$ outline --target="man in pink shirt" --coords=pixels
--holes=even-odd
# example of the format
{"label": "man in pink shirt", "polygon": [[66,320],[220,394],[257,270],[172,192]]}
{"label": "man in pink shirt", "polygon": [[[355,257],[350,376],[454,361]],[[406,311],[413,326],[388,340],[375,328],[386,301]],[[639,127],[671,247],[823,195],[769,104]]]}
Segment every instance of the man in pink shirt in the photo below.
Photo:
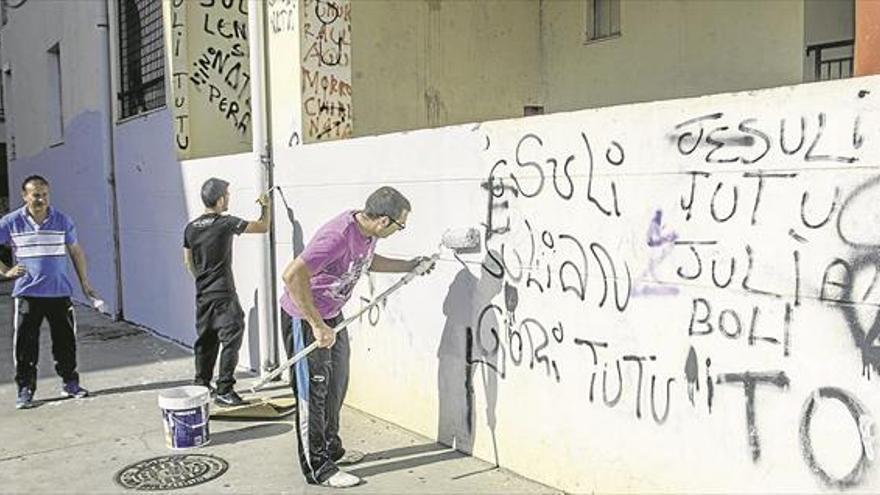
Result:
{"label": "man in pink shirt", "polygon": [[283,273],[285,293],[281,299],[283,325],[291,334],[293,352],[297,352],[316,341],[319,347],[294,366],[292,384],[297,401],[297,428],[301,467],[308,483],[340,488],[355,486],[361,482],[360,478],[341,470],[337,465],[356,462],[364,455],[353,452],[346,456],[339,434],[339,414],[348,386],[350,350],[347,329],[336,334],[332,329],[345,319],[341,312],[361,275],[368,270],[376,272],[410,272],[426,258],[419,257],[409,260],[393,259],[374,254],[376,242],[404,229],[411,209],[409,201],[394,188],[384,186],[369,195],[363,210],[349,210],[333,218],[319,229],[303,252],[288,264]]}

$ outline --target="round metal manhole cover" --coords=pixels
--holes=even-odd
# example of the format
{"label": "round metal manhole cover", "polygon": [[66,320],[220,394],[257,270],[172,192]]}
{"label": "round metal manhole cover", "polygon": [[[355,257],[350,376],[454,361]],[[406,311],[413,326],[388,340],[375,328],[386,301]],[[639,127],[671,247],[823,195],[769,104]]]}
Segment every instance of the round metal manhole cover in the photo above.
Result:
{"label": "round metal manhole cover", "polygon": [[118,484],[125,488],[137,490],[150,491],[169,490],[190,487],[210,481],[224,474],[228,468],[228,463],[221,458],[209,455],[196,454],[174,455],[151,458],[126,467],[117,473],[115,479]]}

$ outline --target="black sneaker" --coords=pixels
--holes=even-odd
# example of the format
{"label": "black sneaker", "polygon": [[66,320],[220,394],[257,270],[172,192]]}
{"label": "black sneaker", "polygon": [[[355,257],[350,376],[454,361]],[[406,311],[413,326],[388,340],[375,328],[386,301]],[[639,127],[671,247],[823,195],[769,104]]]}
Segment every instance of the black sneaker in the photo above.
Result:
{"label": "black sneaker", "polygon": [[18,409],[27,409],[33,407],[33,398],[34,392],[30,389],[25,387],[19,390],[18,391],[15,408]]}
{"label": "black sneaker", "polygon": [[231,391],[224,394],[217,394],[214,399],[215,404],[222,407],[231,407],[245,405],[250,402],[243,400],[235,391]]}
{"label": "black sneaker", "polygon": [[63,382],[61,392],[62,396],[70,398],[75,398],[79,399],[87,397],[89,394],[88,390],[81,387],[78,380],[74,378],[74,380]]}

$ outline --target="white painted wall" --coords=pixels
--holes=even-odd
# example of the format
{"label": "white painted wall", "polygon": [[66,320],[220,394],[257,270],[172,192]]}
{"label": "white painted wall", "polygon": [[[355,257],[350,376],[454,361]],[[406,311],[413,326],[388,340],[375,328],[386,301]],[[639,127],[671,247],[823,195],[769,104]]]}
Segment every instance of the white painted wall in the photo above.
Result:
{"label": "white painted wall", "polygon": [[[98,25],[101,12],[101,2],[30,2],[10,13],[10,22],[1,30],[4,63],[12,70],[9,107],[13,124],[7,128],[15,135],[15,159],[9,161],[10,207],[20,206],[20,183],[29,174],[42,174],[51,182],[52,204],[69,215],[77,225],[80,243],[86,252],[91,282],[106,301],[110,312],[115,312],[115,271],[107,180],[109,166],[103,154],[106,141],[102,137],[108,121],[102,105],[104,96],[94,78],[104,59],[104,50]],[[64,122],[64,134],[60,143],[51,136],[52,121],[56,118],[49,103],[50,82],[47,50],[57,43],[60,47],[62,96],[61,111]],[[70,272],[72,279],[77,280],[71,265]],[[75,282],[78,299],[83,300]]]}
{"label": "white painted wall", "polygon": [[[536,480],[571,492],[811,492],[841,489],[833,482],[859,467],[851,479],[854,492],[878,492],[880,477],[874,460],[880,362],[872,335],[878,297],[877,210],[880,114],[880,77],[566,113],[296,147],[278,152],[276,174],[308,240],[321,223],[343,208],[357,208],[377,185],[394,184],[414,201],[406,231],[380,243],[376,252],[407,257],[434,251],[445,228],[485,225],[489,198],[481,184],[491,176],[504,186],[493,200],[493,228],[510,223],[509,232],[493,234],[480,254],[463,256],[466,267],[445,254],[435,273],[404,288],[368,320],[350,327],[354,358],[348,404],[468,451]],[[356,311],[361,298],[395,282],[395,275],[374,275],[362,282],[347,311]],[[775,380],[755,387],[751,441],[742,376]],[[291,243],[279,243],[279,267],[288,261]],[[279,222],[278,240],[292,239],[290,224]],[[504,261],[503,271],[491,258],[480,268],[489,248]],[[854,418],[835,394],[861,407]],[[811,450],[805,449],[801,426],[808,425]],[[811,462],[828,473],[829,481],[810,469]],[[784,152],[780,143],[780,122],[785,122]],[[851,266],[855,282],[846,280],[844,266]],[[688,375],[694,376],[691,402]],[[487,271],[504,272],[501,281]],[[734,262],[733,281],[725,283]]]}

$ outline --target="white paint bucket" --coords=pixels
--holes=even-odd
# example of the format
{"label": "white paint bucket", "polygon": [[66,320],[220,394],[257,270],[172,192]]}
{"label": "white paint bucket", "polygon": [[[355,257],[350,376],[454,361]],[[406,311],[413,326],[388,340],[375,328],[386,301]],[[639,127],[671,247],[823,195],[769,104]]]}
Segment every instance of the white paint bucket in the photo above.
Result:
{"label": "white paint bucket", "polygon": [[167,447],[174,449],[184,449],[203,446],[209,442],[209,404],[210,392],[208,388],[200,386],[184,386],[160,391],[158,398],[158,403],[162,413]]}

